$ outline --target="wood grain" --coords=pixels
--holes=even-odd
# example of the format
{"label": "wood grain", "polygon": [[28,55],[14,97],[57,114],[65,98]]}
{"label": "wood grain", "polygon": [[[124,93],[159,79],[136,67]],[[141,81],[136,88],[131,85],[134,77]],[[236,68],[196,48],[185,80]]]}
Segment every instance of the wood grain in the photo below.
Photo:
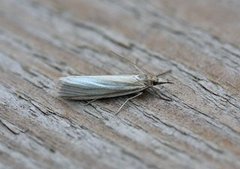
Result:
{"label": "wood grain", "polygon": [[[240,168],[240,35],[240,2],[236,0],[219,1],[215,0],[190,1],[162,0],[130,0],[67,0],[0,0],[0,158],[0,168],[37,168],[82,168],[86,169],[97,168],[109,169],[134,168],[139,169],[152,168],[156,169],[169,168],[200,169],[204,168],[229,169]],[[146,92],[141,96],[129,102],[116,117],[115,112],[129,96],[99,100],[86,106],[84,101],[70,101],[59,98],[56,94],[56,84],[59,77],[71,75],[133,74],[138,72],[124,59],[113,55],[110,51],[115,51],[132,61],[139,60],[140,67],[154,74],[168,70],[172,70],[171,74],[162,77],[174,82],[174,85],[159,86],[159,91],[172,98],[173,102],[167,102],[158,98],[156,94],[150,91]]]}

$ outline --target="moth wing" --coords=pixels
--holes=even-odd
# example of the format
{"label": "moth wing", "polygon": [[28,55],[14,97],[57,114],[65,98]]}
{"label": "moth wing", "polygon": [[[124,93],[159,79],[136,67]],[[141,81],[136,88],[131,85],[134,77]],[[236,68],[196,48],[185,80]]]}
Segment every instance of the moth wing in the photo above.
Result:
{"label": "moth wing", "polygon": [[60,78],[60,88],[59,92],[60,96],[65,97],[72,99],[84,100],[113,97],[125,95],[137,92],[145,89],[147,87],[144,83],[144,78],[139,75],[118,75],[116,76],[71,76]]}

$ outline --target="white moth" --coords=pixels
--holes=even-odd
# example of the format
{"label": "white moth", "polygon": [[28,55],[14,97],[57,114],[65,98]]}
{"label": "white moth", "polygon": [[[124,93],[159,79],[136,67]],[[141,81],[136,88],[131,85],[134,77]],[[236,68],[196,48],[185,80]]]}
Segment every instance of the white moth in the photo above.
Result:
{"label": "white moth", "polygon": [[166,72],[156,76],[144,74],[134,75],[112,75],[90,76],[69,76],[60,78],[60,85],[59,96],[67,99],[78,100],[96,100],[98,99],[114,97],[132,94],[137,94],[132,97],[127,99],[117,112],[118,113],[121,109],[129,100],[141,95],[143,91],[156,85],[160,85],[168,83],[172,83],[167,81],[166,81],[159,77],[159,76],[168,72]]}

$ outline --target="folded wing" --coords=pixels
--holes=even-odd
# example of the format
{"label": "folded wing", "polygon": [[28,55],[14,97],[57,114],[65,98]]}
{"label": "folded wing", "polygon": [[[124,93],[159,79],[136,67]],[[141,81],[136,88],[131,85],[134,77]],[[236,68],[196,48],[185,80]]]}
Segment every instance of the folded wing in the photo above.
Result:
{"label": "folded wing", "polygon": [[125,95],[138,92],[143,90],[147,88],[144,82],[145,78],[140,75],[118,75],[116,76],[71,76],[60,78],[60,84],[59,95],[62,97],[70,99],[81,100],[87,100],[113,97]]}

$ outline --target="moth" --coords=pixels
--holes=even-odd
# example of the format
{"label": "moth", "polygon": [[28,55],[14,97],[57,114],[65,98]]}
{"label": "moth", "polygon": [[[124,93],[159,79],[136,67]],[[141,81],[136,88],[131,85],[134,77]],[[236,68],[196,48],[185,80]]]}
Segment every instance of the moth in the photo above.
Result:
{"label": "moth", "polygon": [[[135,94],[135,95],[127,99],[118,110],[116,114],[118,114],[122,108],[128,101],[137,97],[141,95],[143,91],[150,88],[153,89],[153,87],[157,85],[169,84],[173,83],[160,78],[160,76],[169,72],[168,71],[158,75],[145,74],[143,71],[141,74],[129,75],[110,75],[88,76],[72,76],[62,77],[59,79],[60,87],[59,92],[59,96],[66,99],[77,100],[96,100],[104,98],[108,98],[122,96],[126,95]],[[165,100],[170,100],[172,99],[160,97]]]}

